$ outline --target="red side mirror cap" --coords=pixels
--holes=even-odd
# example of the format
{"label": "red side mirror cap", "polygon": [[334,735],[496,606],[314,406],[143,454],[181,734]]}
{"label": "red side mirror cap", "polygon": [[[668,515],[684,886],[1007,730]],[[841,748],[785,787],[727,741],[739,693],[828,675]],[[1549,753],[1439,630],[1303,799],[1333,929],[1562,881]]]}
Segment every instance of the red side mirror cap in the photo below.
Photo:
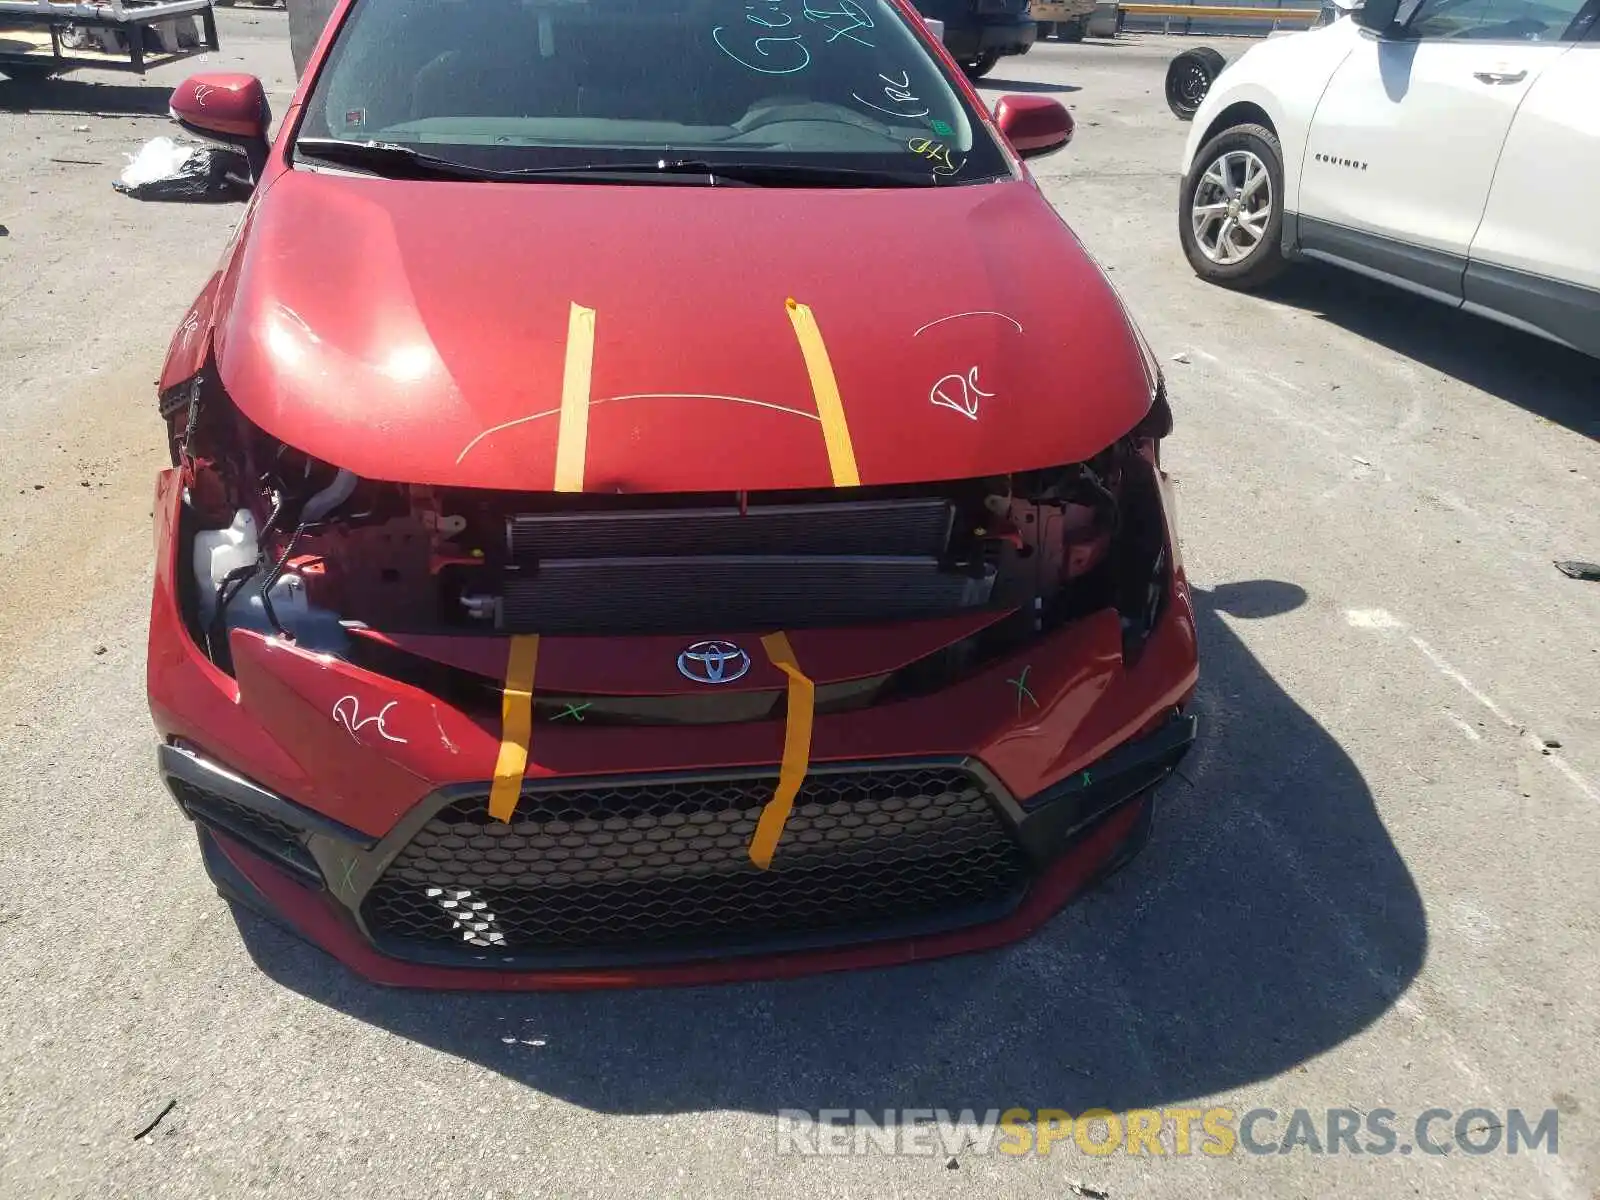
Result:
{"label": "red side mirror cap", "polygon": [[181,124],[197,132],[208,133],[228,139],[266,139],[270,121],[270,115],[263,86],[258,78],[252,75],[233,73],[209,73],[192,76],[181,83],[173,92],[169,105],[170,115]]}
{"label": "red side mirror cap", "polygon": [[1070,142],[1074,131],[1074,121],[1067,109],[1058,101],[1045,96],[1029,95],[1007,95],[996,103],[995,113],[997,126],[1020,156],[1028,158],[1051,153],[1064,147]]}

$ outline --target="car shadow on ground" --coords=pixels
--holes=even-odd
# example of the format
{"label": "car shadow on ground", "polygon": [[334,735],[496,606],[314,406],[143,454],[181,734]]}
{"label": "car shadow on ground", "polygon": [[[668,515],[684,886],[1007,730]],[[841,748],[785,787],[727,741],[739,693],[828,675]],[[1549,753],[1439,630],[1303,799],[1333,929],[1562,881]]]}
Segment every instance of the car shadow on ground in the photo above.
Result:
{"label": "car shadow on ground", "polygon": [[51,112],[88,115],[107,113],[119,115],[146,115],[167,117],[172,85],[98,83],[58,77],[50,79],[21,81],[5,77],[0,66],[0,112],[23,113],[42,113]]}
{"label": "car shadow on ground", "polygon": [[1428,937],[1420,895],[1375,811],[1369,787],[1339,744],[1272,679],[1222,620],[1270,619],[1306,599],[1294,585],[1258,581],[1196,593],[1203,651],[1202,740],[1166,793],[1150,847],[1131,865],[1028,940],[1002,951],[889,970],[822,976],[786,983],[652,991],[517,995],[418,993],[370,987],[315,950],[247,912],[235,913],[248,951],[269,977],[319,1003],[591,1110],[631,1114],[718,1110],[1061,1107],[1126,1109],[1227,1092],[1326,1052],[1382,1016],[1420,970]]}
{"label": "car shadow on ground", "polygon": [[1600,439],[1600,360],[1479,316],[1454,309],[1354,273],[1307,262],[1288,272],[1263,293],[1267,297],[1312,313],[1358,335],[1590,438]]}
{"label": "car shadow on ground", "polygon": [[981,80],[979,86],[984,89],[1017,94],[1030,94],[1035,93],[1058,94],[1075,93],[1082,90],[1081,86],[1046,81],[1026,80],[1017,80],[991,77]]}

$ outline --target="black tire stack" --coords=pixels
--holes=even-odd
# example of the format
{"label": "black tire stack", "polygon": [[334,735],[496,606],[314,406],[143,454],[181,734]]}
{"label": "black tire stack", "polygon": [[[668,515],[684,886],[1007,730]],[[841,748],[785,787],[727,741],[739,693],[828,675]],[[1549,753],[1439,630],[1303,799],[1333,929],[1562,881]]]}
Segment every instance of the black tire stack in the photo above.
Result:
{"label": "black tire stack", "polygon": [[1214,81],[1226,65],[1226,61],[1218,51],[1209,47],[1197,47],[1179,54],[1170,62],[1166,75],[1165,86],[1166,99],[1170,109],[1181,120],[1192,120]]}

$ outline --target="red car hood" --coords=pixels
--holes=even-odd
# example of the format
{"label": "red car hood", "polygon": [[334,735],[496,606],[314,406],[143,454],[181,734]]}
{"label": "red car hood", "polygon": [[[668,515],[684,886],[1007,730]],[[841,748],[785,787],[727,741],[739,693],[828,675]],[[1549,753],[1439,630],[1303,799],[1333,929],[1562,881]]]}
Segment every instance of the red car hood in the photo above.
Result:
{"label": "red car hood", "polygon": [[[551,490],[563,426],[577,433],[584,491],[626,492],[809,488],[837,480],[790,298],[810,309],[836,380],[843,426],[863,485],[954,479],[1084,460],[1127,432],[1150,406],[1151,368],[1110,285],[1037,191],[1024,182],[878,191],[388,181],[290,169],[254,205],[218,295],[214,335],[222,381],[243,413],[275,437],[368,479],[515,490]],[[561,417],[573,306],[594,312],[586,429]],[[567,389],[582,400],[581,367]]]}

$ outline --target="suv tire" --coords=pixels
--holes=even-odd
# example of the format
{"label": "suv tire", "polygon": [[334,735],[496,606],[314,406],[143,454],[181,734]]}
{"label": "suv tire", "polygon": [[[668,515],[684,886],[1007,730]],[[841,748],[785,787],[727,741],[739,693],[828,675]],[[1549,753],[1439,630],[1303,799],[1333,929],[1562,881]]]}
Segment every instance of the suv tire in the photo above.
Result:
{"label": "suv tire", "polygon": [[1210,283],[1243,290],[1260,287],[1279,275],[1287,265],[1282,246],[1283,212],[1283,167],[1279,141],[1271,130],[1255,123],[1230,127],[1207,142],[1195,159],[1181,186],[1178,219],[1181,245],[1195,273]]}

